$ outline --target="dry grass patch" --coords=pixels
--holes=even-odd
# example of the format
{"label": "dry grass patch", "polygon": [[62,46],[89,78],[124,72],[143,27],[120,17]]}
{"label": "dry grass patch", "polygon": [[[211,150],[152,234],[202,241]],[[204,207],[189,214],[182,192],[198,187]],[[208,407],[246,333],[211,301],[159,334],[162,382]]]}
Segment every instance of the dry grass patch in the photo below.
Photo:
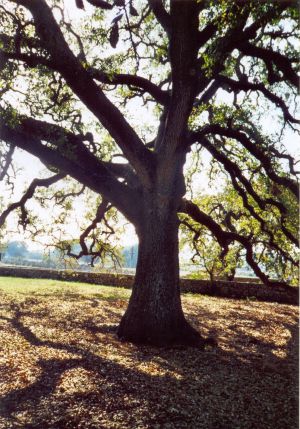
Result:
{"label": "dry grass patch", "polygon": [[190,322],[206,336],[214,336],[219,346],[201,350],[190,348],[157,349],[149,347],[139,347],[118,341],[115,335],[115,328],[126,307],[130,290],[45,280],[0,278],[1,306],[0,310],[1,336],[0,366],[1,394],[0,428],[30,428],[51,429],[104,428],[129,429],[160,428],[247,429],[253,428],[292,429],[298,427],[298,410],[297,389],[298,381],[297,308],[286,305],[187,295],[183,297],[184,308]]}

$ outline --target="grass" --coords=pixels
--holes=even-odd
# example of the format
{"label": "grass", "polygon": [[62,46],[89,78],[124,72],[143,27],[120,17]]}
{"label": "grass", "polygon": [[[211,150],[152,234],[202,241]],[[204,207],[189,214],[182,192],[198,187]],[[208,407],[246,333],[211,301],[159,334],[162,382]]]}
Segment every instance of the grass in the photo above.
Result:
{"label": "grass", "polygon": [[62,281],[46,279],[33,279],[9,277],[0,277],[0,291],[10,295],[20,295],[20,294],[33,296],[40,295],[46,296],[53,295],[61,295],[63,296],[72,294],[80,296],[94,296],[95,298],[112,299],[120,298],[125,299],[129,298],[130,292],[128,289],[105,286],[92,285],[87,283]]}
{"label": "grass", "polygon": [[0,395],[0,428],[78,429],[82,428],[133,429],[160,428],[223,429],[254,428],[291,429],[298,428],[298,333],[297,326],[298,312],[296,307],[271,303],[225,299],[196,295],[183,295],[183,306],[189,321],[206,336],[215,336],[219,346],[202,351],[191,348],[158,349],[119,342],[115,334],[115,328],[126,307],[130,291],[125,289],[49,280],[0,277]]}

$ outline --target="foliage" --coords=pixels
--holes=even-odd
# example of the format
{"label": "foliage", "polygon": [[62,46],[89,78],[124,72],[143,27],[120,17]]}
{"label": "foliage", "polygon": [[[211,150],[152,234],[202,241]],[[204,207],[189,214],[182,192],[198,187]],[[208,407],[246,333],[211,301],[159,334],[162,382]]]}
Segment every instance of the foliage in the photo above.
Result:
{"label": "foliage", "polygon": [[[298,266],[292,262],[297,259],[297,252],[295,248],[285,237],[280,227],[281,215],[279,211],[270,209],[267,215],[257,206],[256,211],[269,227],[267,232],[263,227],[261,221],[250,216],[243,206],[243,201],[239,194],[227,182],[223,190],[212,195],[200,195],[194,198],[201,210],[207,213],[228,232],[233,232],[253,237],[252,239],[254,256],[264,270],[274,277],[296,285],[298,284]],[[181,221],[182,230],[181,241],[182,246],[189,246],[192,253],[191,260],[199,266],[199,276],[204,270],[212,280],[217,277],[224,277],[228,279],[233,279],[237,269],[246,265],[246,255],[242,245],[233,243],[226,252],[217,240],[207,229],[195,222],[191,222],[188,217],[182,216]],[[289,210],[288,222],[295,235],[298,223],[298,209],[296,201],[290,198],[290,194],[281,188],[280,193],[280,200]],[[270,184],[269,180],[262,174],[256,187],[265,188],[265,194],[267,195]],[[272,246],[277,245],[278,254],[272,250]],[[270,247],[270,236],[273,244]],[[219,170],[217,174],[222,174]]]}

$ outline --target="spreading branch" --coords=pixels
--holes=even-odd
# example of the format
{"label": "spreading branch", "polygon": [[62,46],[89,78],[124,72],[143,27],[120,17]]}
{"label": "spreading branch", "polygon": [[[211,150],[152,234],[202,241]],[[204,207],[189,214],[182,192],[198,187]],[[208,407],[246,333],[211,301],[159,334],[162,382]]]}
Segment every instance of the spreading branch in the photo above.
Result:
{"label": "spreading branch", "polygon": [[136,171],[140,178],[146,186],[150,186],[150,179],[153,169],[154,160],[150,151],[146,148],[141,140],[126,120],[118,108],[108,99],[100,88],[95,83],[91,76],[71,50],[65,39],[59,26],[56,21],[50,8],[44,0],[12,0],[16,3],[24,6],[32,13],[35,23],[37,33],[41,41],[42,47],[46,49],[51,56],[51,62],[55,65],[55,69],[61,73],[68,85],[108,131],[114,139]]}
{"label": "spreading branch", "polygon": [[246,260],[249,265],[257,276],[264,284],[272,286],[275,283],[269,280],[269,276],[264,273],[260,268],[257,262],[255,261],[251,242],[248,238],[239,234],[232,232],[224,231],[217,222],[216,222],[208,215],[202,211],[200,209],[197,205],[190,201],[183,199],[179,209],[179,213],[184,213],[188,215],[195,221],[207,227],[216,238],[222,248],[226,250],[231,243],[236,241],[242,244],[246,251]]}
{"label": "spreading branch", "polygon": [[[227,171],[235,173],[236,177],[239,177],[241,181],[245,186],[250,194],[259,202],[251,188],[251,184],[247,184],[245,179],[241,178],[242,177],[238,167],[225,155],[220,152],[204,137],[205,135],[216,134],[237,140],[240,143],[257,159],[260,161],[270,179],[274,181],[274,182],[287,188],[299,199],[299,187],[297,182],[290,178],[285,176],[281,176],[276,173],[272,165],[272,161],[266,152],[262,149],[262,145],[255,144],[250,140],[244,132],[231,128],[226,128],[217,124],[212,124],[205,127],[199,132],[193,133],[192,136],[191,141],[200,141],[225,167]],[[275,202],[268,201],[272,204]],[[280,208],[277,203],[276,205]]]}
{"label": "spreading branch", "polygon": [[9,214],[16,209],[20,209],[21,211],[20,223],[23,227],[25,229],[28,222],[28,214],[25,205],[27,201],[33,197],[37,187],[44,187],[48,188],[53,184],[64,178],[66,175],[59,173],[47,178],[41,179],[35,178],[31,183],[28,188],[19,201],[15,202],[11,204],[1,213],[0,218],[0,228],[3,226]]}
{"label": "spreading branch", "polygon": [[[91,223],[87,226],[81,234],[79,238],[79,243],[81,250],[77,253],[75,253],[70,243],[66,242],[61,243],[58,247],[66,253],[66,255],[79,260],[83,256],[91,256],[91,266],[93,266],[96,258],[101,258],[103,254],[107,252],[107,247],[104,243],[100,243],[94,236],[89,245],[86,240],[90,239],[90,235],[102,221],[109,229],[109,235],[114,233],[113,229],[109,226],[107,221],[105,218],[105,214],[110,210],[111,206],[107,200],[103,199],[97,208],[95,216]],[[101,245],[95,250],[95,244]]]}
{"label": "spreading branch", "polygon": [[[277,74],[276,69],[279,71],[283,73],[284,79],[286,80],[296,87],[298,87],[299,83],[299,78],[296,72],[292,67],[292,61],[287,57],[278,52],[268,49],[261,47],[256,46],[250,43],[244,43],[239,46],[239,50],[244,54],[248,56],[253,57],[259,58],[265,62],[268,72],[268,79],[270,84],[283,80],[281,76]],[[296,62],[296,57],[293,61]],[[274,65],[276,68],[274,70]]]}
{"label": "spreading branch", "polygon": [[253,83],[249,82],[246,75],[243,75],[243,80],[236,81],[236,80],[229,78],[225,76],[219,75],[217,78],[217,80],[224,89],[229,90],[236,92],[245,91],[245,92],[250,91],[261,92],[265,97],[282,110],[284,120],[296,124],[300,124],[300,120],[293,117],[283,99],[270,91],[263,83]]}
{"label": "spreading branch", "polygon": [[109,74],[94,68],[89,68],[89,72],[92,77],[96,80],[105,84],[112,85],[125,85],[136,88],[144,92],[148,92],[159,104],[166,105],[169,101],[170,97],[167,91],[163,90],[159,87],[146,78],[137,75],[123,74],[119,73]]}
{"label": "spreading branch", "polygon": [[[24,120],[20,125],[14,127],[0,123],[0,139],[20,148],[25,150],[38,158],[47,165],[51,165],[74,178],[94,191],[105,196],[131,220],[136,218],[139,210],[133,210],[134,202],[136,206],[137,197],[136,192],[120,182],[116,178],[102,162],[92,155],[76,136],[71,133],[66,133],[61,127],[32,119]],[[51,148],[42,144],[42,140],[49,141],[57,147]]]}

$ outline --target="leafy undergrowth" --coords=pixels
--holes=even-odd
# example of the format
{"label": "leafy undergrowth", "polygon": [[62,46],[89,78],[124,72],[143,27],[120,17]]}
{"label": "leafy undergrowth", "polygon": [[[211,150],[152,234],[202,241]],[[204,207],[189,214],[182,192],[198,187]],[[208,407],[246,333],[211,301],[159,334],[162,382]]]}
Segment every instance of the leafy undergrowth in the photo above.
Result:
{"label": "leafy undergrowth", "polygon": [[202,351],[194,348],[157,349],[150,347],[140,347],[118,341],[115,334],[115,328],[126,306],[130,291],[115,288],[66,283],[58,281],[0,278],[1,305],[0,320],[1,325],[0,376],[1,388],[0,428],[65,428],[118,428],[123,429],[165,428],[242,429],[253,428],[292,429],[298,427],[298,408],[297,393],[298,377],[297,320],[298,312],[296,307],[261,302],[233,300],[194,295],[184,295],[183,302],[185,312],[190,322],[206,336],[216,337],[218,345]]}

